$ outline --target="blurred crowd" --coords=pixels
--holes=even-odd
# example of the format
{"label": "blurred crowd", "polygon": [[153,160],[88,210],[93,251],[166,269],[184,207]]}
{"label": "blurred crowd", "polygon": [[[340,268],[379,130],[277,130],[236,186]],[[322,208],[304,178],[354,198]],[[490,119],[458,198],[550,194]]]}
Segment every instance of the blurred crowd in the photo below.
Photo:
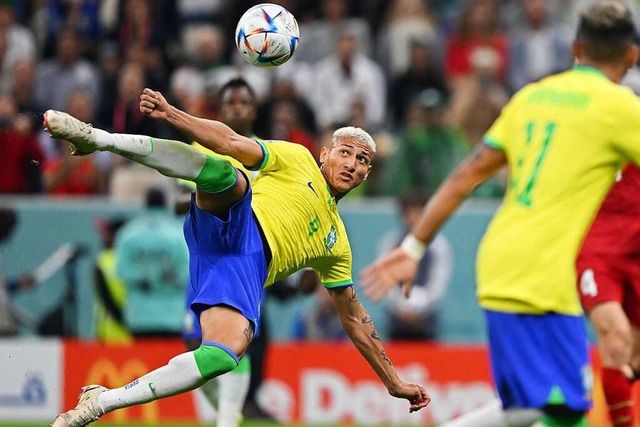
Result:
{"label": "blurred crowd", "polygon": [[[479,141],[512,93],[529,82],[572,66],[570,47],[579,12],[590,0],[280,0],[299,21],[301,38],[298,50],[290,62],[274,69],[259,69],[244,62],[236,51],[233,36],[238,19],[256,0],[0,0],[0,194],[107,195],[116,201],[141,203],[146,190],[153,185],[168,188],[174,184],[151,171],[108,153],[87,157],[71,157],[65,143],[51,139],[42,132],[42,112],[49,108],[62,110],[111,132],[142,134],[184,140],[183,136],[139,113],[138,98],[144,86],[162,91],[172,103],[195,115],[215,119],[219,110],[218,88],[233,77],[242,76],[251,84],[260,100],[255,134],[263,139],[282,139],[300,143],[316,154],[335,128],[346,124],[363,127],[373,135],[379,147],[372,175],[359,192],[361,196],[396,196],[411,189],[427,197],[461,158]],[[505,185],[500,178],[477,192],[479,196],[500,196]]]}

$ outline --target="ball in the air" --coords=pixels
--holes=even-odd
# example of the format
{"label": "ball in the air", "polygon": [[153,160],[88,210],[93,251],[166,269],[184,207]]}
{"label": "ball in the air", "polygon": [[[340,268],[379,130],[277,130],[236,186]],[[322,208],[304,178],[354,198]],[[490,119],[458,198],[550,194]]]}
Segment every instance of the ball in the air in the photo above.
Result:
{"label": "ball in the air", "polygon": [[264,2],[247,10],[239,20],[235,34],[236,45],[242,57],[251,64],[260,67],[271,67],[280,65],[286,62],[293,56],[299,41],[299,29],[296,19],[288,10],[281,6]]}

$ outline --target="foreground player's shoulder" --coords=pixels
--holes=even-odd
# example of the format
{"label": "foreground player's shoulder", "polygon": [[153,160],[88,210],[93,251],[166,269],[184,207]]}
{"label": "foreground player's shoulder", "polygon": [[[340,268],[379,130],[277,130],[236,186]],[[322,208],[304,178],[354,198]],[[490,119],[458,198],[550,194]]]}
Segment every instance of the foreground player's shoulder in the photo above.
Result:
{"label": "foreground player's shoulder", "polygon": [[299,144],[286,141],[276,140],[270,140],[268,141],[259,141],[263,147],[265,156],[261,170],[274,170],[301,163],[315,162],[312,155],[307,148]]}

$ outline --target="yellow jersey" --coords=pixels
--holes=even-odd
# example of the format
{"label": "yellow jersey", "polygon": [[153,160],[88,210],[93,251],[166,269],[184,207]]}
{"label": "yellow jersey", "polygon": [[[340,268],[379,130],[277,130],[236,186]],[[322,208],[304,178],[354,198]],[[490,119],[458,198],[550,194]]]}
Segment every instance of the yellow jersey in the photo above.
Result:
{"label": "yellow jersey", "polygon": [[577,316],[582,313],[576,289],[575,261],[583,239],[602,201],[615,179],[616,174],[627,160],[640,162],[640,101],[630,89],[616,84],[599,71],[590,67],[578,66],[573,69],[526,86],[514,96],[485,136],[484,143],[504,151],[508,161],[510,182],[502,204],[491,222],[478,250],[477,261],[478,296],[481,306],[487,309],[507,312],[540,314],[550,312]]}
{"label": "yellow jersey", "polygon": [[303,268],[309,267],[314,269],[318,274],[325,287],[334,287],[352,284],[352,260],[351,249],[343,222],[338,212],[336,200],[332,197],[326,182],[311,153],[302,145],[281,141],[271,141],[267,143],[257,140],[262,146],[265,154],[257,176],[252,184],[253,197],[252,208],[262,228],[271,250],[272,256],[265,286],[269,286],[275,281],[280,280]]}

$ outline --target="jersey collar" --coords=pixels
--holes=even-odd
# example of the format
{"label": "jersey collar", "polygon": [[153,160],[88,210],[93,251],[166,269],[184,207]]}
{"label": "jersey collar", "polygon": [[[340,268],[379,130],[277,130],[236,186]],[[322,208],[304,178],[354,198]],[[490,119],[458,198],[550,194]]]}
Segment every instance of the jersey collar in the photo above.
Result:
{"label": "jersey collar", "polygon": [[573,70],[578,72],[595,75],[600,76],[608,80],[609,80],[605,73],[594,67],[585,65],[574,65]]}

